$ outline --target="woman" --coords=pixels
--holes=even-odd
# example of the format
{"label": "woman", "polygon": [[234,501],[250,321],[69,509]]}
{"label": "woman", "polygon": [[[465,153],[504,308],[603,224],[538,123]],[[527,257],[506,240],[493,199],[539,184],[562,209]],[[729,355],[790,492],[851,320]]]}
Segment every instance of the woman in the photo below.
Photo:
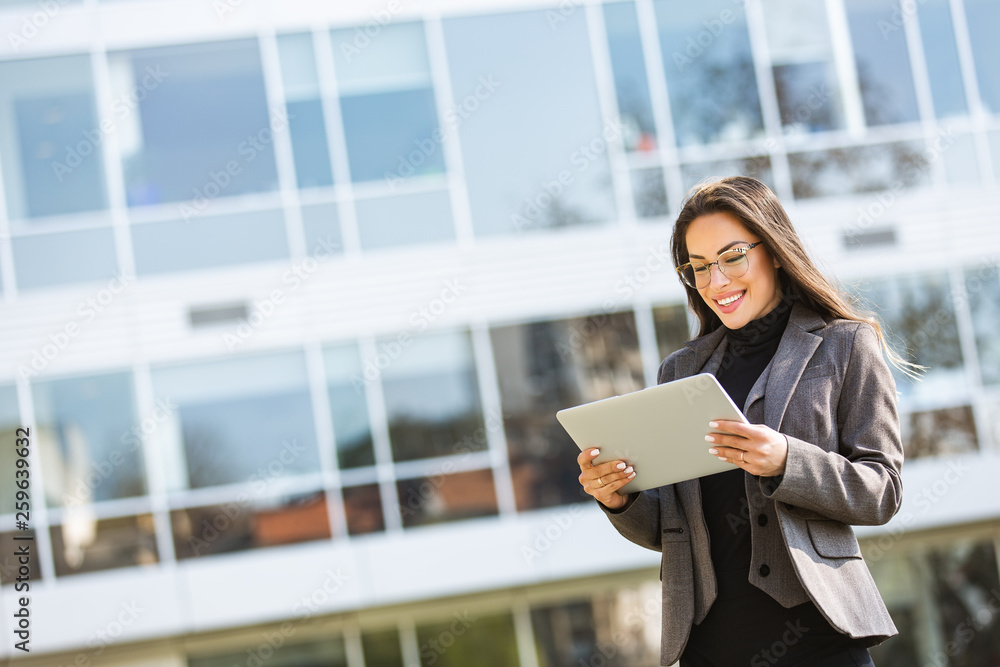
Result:
{"label": "woman", "polygon": [[866,566],[850,525],[883,525],[898,511],[901,497],[900,469],[903,458],[896,407],[895,383],[881,353],[909,373],[916,369],[889,350],[877,321],[859,314],[813,265],[777,197],[764,184],[752,178],[731,177],[697,187],[689,195],[673,229],[672,255],[701,328],[699,336],[664,360],[657,375],[659,384],[702,372],[713,373],[751,423],[722,420],[706,424],[706,453],[736,465],[739,469],[629,495],[624,487],[636,472],[623,460],[592,465],[599,450],[585,450],[579,457],[581,484],[601,505],[618,531],[636,544],[662,552],[662,665],[672,665],[679,657],[682,667],[801,665],[828,667],[872,664],[867,649],[897,632]]}

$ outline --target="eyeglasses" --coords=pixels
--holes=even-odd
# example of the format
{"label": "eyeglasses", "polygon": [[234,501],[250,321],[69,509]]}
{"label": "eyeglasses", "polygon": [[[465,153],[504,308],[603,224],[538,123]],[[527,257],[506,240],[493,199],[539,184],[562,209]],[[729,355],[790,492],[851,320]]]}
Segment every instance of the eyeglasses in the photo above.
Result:
{"label": "eyeglasses", "polygon": [[679,266],[676,270],[685,284],[694,289],[703,289],[711,283],[711,266],[716,265],[722,274],[730,278],[737,278],[742,276],[747,272],[749,265],[746,255],[748,251],[762,244],[764,242],[756,242],[743,247],[730,249],[720,254],[715,262],[706,263],[690,262]]}

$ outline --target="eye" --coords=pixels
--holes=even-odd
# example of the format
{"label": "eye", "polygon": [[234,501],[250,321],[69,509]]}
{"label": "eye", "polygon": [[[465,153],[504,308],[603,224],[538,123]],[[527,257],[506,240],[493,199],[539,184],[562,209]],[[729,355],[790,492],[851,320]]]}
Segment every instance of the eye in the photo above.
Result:
{"label": "eye", "polygon": [[700,275],[708,273],[709,270],[707,266],[703,264],[691,264],[691,269],[695,275]]}
{"label": "eye", "polygon": [[727,266],[735,266],[741,264],[744,260],[744,254],[738,251],[734,251],[725,255],[722,261]]}

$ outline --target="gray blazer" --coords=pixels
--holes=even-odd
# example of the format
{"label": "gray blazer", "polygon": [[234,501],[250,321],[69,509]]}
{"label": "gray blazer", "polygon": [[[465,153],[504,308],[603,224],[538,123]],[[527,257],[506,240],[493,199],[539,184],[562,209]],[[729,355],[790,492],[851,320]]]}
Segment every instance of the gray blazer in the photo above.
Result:
{"label": "gray blazer", "polygon": [[[775,356],[750,391],[743,411],[751,423],[763,423],[788,437],[788,452],[784,476],[769,478],[744,474],[750,517],[767,516],[767,520],[751,520],[752,561],[748,580],[787,608],[811,599],[836,630],[874,645],[898,633],[862,557],[851,525],[883,525],[899,510],[902,492],[900,470],[903,461],[894,382],[873,329],[865,324],[844,320],[827,321],[803,305],[795,303]],[[604,508],[614,526],[628,540],[661,553],[662,609],[661,664],[672,665],[683,651],[692,625],[703,621],[716,596],[716,584],[698,479],[637,493],[624,508],[616,512]],[[727,343],[723,326],[691,342],[662,361],[658,383],[719,369]]]}

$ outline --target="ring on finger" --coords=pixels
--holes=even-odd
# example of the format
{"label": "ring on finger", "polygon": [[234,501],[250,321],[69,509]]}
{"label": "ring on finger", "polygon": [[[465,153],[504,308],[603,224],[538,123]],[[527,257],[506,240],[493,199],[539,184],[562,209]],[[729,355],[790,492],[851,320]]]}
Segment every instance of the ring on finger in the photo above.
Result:
{"label": "ring on finger", "polygon": [[745,463],[745,451],[741,451],[740,456],[740,461],[741,463]]}
{"label": "ring on finger", "polygon": [[599,483],[600,481],[600,487],[598,488],[603,488],[605,485],[604,481],[603,483],[603,478],[601,475],[598,479]]}

